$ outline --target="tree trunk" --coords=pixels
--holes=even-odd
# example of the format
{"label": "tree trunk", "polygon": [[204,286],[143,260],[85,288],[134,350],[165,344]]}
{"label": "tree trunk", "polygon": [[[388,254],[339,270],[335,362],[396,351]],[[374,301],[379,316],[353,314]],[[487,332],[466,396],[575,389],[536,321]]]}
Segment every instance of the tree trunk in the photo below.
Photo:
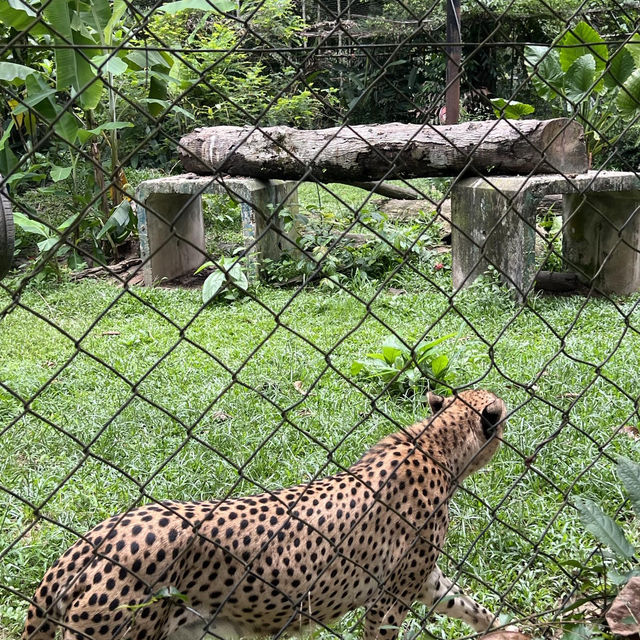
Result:
{"label": "tree trunk", "polygon": [[382,179],[469,175],[549,173],[580,173],[587,170],[588,165],[583,128],[575,122],[563,118],[546,121],[527,120],[517,121],[476,121],[455,125],[430,126],[394,123],[381,125],[346,126],[320,130],[299,130],[283,126],[261,128],[224,126],[198,129],[182,138],[178,152],[185,170],[203,174],[219,173],[265,179],[309,179],[324,182],[368,181]]}

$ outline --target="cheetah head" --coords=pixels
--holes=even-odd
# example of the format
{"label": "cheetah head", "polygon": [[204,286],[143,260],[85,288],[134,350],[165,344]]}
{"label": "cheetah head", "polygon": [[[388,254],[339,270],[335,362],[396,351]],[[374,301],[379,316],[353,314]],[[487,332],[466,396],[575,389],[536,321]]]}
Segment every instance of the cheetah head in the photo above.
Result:
{"label": "cheetah head", "polygon": [[507,409],[504,401],[489,391],[479,390],[467,390],[448,398],[429,393],[429,403],[434,414],[433,424],[441,445],[459,481],[487,464],[500,447],[507,413]]}

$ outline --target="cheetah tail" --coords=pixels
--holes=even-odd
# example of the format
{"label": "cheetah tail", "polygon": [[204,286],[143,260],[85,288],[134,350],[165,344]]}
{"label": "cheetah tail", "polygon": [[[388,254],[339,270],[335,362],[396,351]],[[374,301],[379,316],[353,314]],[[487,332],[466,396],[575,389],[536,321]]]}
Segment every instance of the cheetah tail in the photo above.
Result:
{"label": "cheetah tail", "polygon": [[22,635],[22,640],[54,640],[55,636],[56,624],[50,617],[36,602],[32,602],[29,607],[24,629]]}

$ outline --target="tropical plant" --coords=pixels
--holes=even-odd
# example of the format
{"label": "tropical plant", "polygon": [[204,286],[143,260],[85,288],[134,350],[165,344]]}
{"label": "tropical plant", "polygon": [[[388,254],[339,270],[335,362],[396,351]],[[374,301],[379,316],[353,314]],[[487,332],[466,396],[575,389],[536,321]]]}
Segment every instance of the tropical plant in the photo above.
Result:
{"label": "tropical plant", "polygon": [[242,258],[238,257],[229,257],[221,256],[215,263],[211,261],[207,261],[196,270],[195,274],[199,273],[205,269],[213,267],[214,271],[208,275],[203,284],[202,293],[202,298],[204,305],[218,297],[230,301],[238,300],[248,289],[249,282],[242,266]]}
{"label": "tropical plant", "polygon": [[[640,37],[637,33],[629,37],[625,45],[611,49],[593,27],[582,20],[568,31],[552,46],[526,46],[524,50],[525,66],[537,95],[558,115],[573,116],[584,127],[589,151],[594,155],[617,140],[624,131],[625,124],[632,122],[640,112]],[[533,113],[535,109],[532,105],[500,98],[492,100],[496,116],[515,119]]]}
{"label": "tropical plant", "polygon": [[450,361],[448,356],[436,347],[458,334],[452,333],[433,339],[422,340],[415,348],[411,349],[395,335],[388,336],[380,346],[379,351],[368,353],[366,357],[352,362],[351,375],[383,383],[388,391],[403,393],[410,392],[414,393],[437,389],[448,393],[449,388],[447,384]]}

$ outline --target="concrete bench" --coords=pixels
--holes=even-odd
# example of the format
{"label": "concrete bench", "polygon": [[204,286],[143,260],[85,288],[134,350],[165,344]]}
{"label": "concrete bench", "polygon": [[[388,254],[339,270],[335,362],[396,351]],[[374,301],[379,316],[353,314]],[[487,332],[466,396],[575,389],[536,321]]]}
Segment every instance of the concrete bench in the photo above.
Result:
{"label": "concrete bench", "polygon": [[216,178],[191,174],[143,181],[136,190],[138,225],[144,281],[147,287],[164,279],[168,280],[193,272],[209,258],[206,251],[202,201],[203,194],[225,194],[241,204],[242,232],[247,257],[246,268],[249,280],[255,280],[261,260],[265,258],[279,259],[284,250],[296,251],[296,233],[294,229],[286,233],[282,227],[277,206],[286,207],[293,214],[298,213],[297,182],[273,180],[267,182],[249,178]]}
{"label": "concrete bench", "polygon": [[[452,250],[453,282],[455,289],[467,286],[490,265],[495,266],[506,283],[513,288],[517,297],[523,300],[532,291],[537,272],[535,250],[537,205],[546,196],[560,193],[563,197],[563,257],[569,270],[576,272],[581,281],[607,293],[627,294],[640,289],[640,178],[632,172],[594,171],[573,176],[547,175],[461,179],[452,189]],[[142,182],[137,191],[139,232],[145,284],[150,285],[162,279],[171,279],[194,271],[207,259],[201,198],[206,193],[224,193],[241,203],[242,226],[249,277],[255,280],[262,258],[279,259],[284,251],[296,252],[295,229],[285,233],[275,209],[285,207],[296,214],[298,206],[296,181],[262,181],[250,178],[216,178],[187,174]]]}
{"label": "concrete bench", "polygon": [[591,171],[584,174],[565,176],[556,174],[527,177],[521,176],[462,179],[452,189],[452,260],[453,282],[455,288],[467,286],[491,264],[496,267],[504,281],[514,289],[518,298],[523,299],[532,291],[537,271],[535,261],[536,217],[537,204],[548,194],[563,194],[563,256],[567,270],[576,272],[580,281],[604,293],[627,294],[640,289],[640,178],[633,172]]}

